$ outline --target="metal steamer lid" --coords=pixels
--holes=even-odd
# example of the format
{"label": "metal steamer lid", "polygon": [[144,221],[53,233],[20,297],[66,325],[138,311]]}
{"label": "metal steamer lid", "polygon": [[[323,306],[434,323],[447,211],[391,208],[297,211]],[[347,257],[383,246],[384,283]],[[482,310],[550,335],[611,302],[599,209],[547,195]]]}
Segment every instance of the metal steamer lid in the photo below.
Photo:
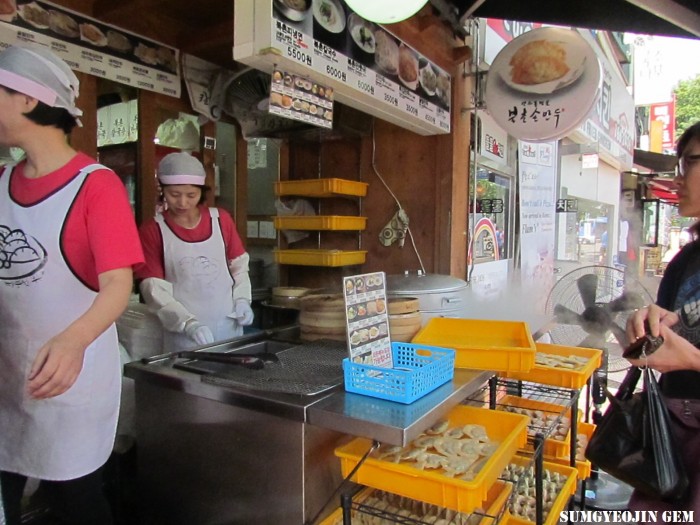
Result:
{"label": "metal steamer lid", "polygon": [[467,288],[467,284],[464,280],[447,275],[433,274],[424,274],[419,271],[419,273],[411,273],[407,272],[402,275],[387,275],[387,293],[391,295],[413,295],[421,293],[445,293],[462,291]]}

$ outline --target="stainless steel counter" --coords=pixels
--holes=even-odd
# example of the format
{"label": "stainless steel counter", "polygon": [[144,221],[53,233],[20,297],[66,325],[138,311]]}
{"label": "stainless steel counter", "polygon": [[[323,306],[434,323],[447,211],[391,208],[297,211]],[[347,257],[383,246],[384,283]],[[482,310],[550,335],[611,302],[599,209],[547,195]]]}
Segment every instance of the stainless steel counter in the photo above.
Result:
{"label": "stainless steel counter", "polygon": [[[177,368],[175,356],[168,355],[126,364],[125,375],[135,380],[138,475],[144,499],[144,516],[148,524],[193,524],[204,525],[226,523],[256,524],[303,523],[315,516],[342,480],[339,463],[332,451],[355,435],[397,445],[406,444],[480,387],[492,374],[488,372],[457,370],[453,380],[410,405],[405,405],[345,392],[342,384],[316,395],[293,395],[206,383],[198,374]],[[208,347],[206,351],[259,352],[279,352],[295,344],[293,340],[243,338],[239,341]]]}

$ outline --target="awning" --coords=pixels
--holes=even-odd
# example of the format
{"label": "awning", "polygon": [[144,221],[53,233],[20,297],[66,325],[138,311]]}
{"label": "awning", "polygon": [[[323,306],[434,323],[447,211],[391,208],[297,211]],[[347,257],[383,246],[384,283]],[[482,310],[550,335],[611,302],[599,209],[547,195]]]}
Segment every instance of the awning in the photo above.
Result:
{"label": "awning", "polygon": [[[539,0],[535,2],[519,0],[452,0],[448,3],[455,5],[462,20],[470,16],[486,18],[496,18],[526,22],[540,22],[548,24],[633,33],[700,38],[700,3],[696,0],[586,0],[585,4],[578,5],[570,0]],[[444,0],[431,0],[434,5],[445,3]]]}
{"label": "awning", "polygon": [[636,166],[654,173],[674,173],[677,160],[675,155],[670,155],[642,150],[640,149],[634,149],[633,164]]}
{"label": "awning", "polygon": [[655,178],[647,181],[646,183],[651,192],[654,197],[667,203],[674,204],[678,204],[678,197],[672,179],[665,179]]}

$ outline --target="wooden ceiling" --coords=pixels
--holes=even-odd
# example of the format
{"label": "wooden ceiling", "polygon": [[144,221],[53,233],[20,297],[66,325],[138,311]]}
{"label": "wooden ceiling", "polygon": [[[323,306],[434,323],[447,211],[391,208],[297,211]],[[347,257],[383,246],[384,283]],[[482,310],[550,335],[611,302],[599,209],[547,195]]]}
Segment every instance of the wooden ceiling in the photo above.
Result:
{"label": "wooden ceiling", "polygon": [[147,0],[52,0],[58,4],[104,22],[177,48],[183,51],[224,66],[230,65],[232,60],[234,0]]}

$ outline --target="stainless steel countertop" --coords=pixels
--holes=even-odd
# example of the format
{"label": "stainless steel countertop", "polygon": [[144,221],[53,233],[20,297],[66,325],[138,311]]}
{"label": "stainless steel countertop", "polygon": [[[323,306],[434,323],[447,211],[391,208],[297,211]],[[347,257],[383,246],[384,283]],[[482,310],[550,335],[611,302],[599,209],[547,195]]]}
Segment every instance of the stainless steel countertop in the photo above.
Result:
{"label": "stainless steel countertop", "polygon": [[[269,392],[241,387],[216,385],[202,381],[199,374],[172,367],[176,360],[173,354],[165,354],[148,360],[136,361],[126,364],[124,372],[126,377],[183,393],[312,425],[356,436],[374,439],[386,443],[403,446],[441,418],[451,409],[484,385],[493,372],[456,369],[453,380],[420,399],[408,405],[345,392],[342,384],[316,395],[300,395]],[[264,351],[274,351],[277,340],[268,340],[265,333],[203,348],[208,351],[226,348],[248,353],[254,348]],[[284,341],[278,349],[285,348]]]}

